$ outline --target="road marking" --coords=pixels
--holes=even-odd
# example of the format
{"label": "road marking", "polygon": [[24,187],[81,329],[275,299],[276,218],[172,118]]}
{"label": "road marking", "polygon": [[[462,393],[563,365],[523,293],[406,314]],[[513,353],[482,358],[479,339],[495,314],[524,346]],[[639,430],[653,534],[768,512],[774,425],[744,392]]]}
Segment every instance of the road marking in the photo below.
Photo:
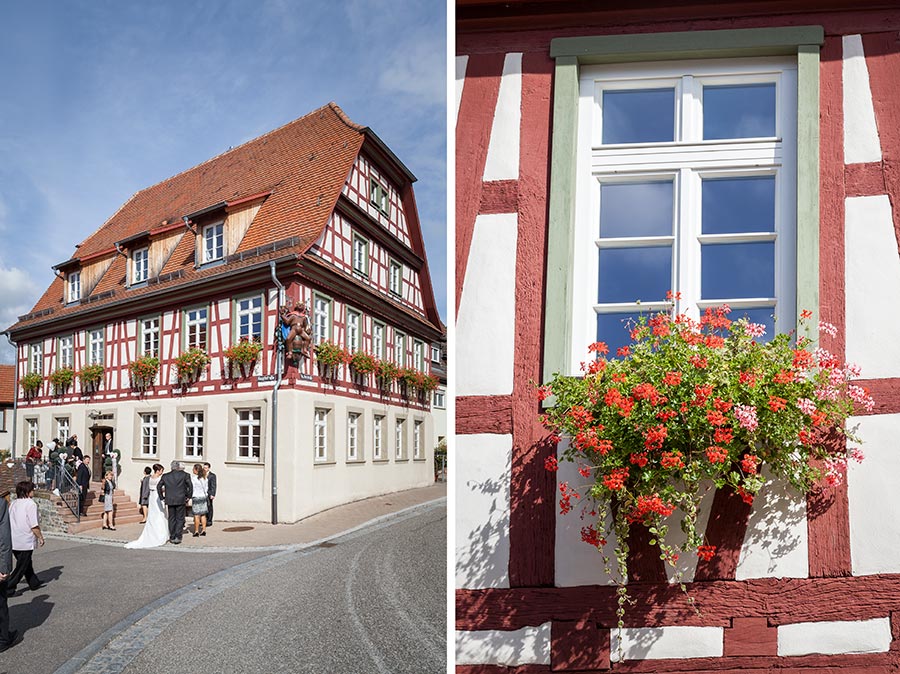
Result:
{"label": "road marking", "polygon": [[[297,544],[278,549],[271,554],[245,562],[197,580],[171,592],[131,614],[104,632],[87,646],[56,670],[53,674],[118,674],[175,620],[226,590],[239,586],[255,576],[267,572],[296,558],[296,554],[309,555],[323,549],[317,546],[326,541],[350,540],[408,519],[446,504],[446,496],[378,517],[339,533],[308,543]],[[238,552],[266,551],[270,548],[237,548]]]}

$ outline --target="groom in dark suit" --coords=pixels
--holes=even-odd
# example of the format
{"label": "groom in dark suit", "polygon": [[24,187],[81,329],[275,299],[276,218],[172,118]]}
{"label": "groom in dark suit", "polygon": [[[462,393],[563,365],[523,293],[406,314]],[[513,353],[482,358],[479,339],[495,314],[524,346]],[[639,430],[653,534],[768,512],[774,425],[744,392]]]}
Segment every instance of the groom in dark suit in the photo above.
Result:
{"label": "groom in dark suit", "polygon": [[156,490],[167,506],[169,527],[169,541],[174,544],[181,544],[185,521],[186,503],[192,496],[193,490],[191,478],[182,468],[181,463],[174,460],[171,464],[171,471],[162,476]]}

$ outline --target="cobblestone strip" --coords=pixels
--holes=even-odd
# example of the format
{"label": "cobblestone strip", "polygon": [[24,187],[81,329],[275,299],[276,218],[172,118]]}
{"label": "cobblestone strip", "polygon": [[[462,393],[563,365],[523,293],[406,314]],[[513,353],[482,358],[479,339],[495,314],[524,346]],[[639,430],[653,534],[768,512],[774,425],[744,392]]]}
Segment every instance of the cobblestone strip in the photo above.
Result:
{"label": "cobblestone strip", "polygon": [[[54,674],[120,674],[135,657],[176,620],[220,593],[238,586],[255,576],[287,563],[301,555],[313,554],[322,542],[349,540],[403,521],[446,503],[446,497],[384,515],[324,539],[308,543],[292,545],[260,558],[246,562],[198,580],[171,592],[128,616],[102,634],[57,670]],[[249,552],[259,548],[218,548],[219,552],[228,551]]]}

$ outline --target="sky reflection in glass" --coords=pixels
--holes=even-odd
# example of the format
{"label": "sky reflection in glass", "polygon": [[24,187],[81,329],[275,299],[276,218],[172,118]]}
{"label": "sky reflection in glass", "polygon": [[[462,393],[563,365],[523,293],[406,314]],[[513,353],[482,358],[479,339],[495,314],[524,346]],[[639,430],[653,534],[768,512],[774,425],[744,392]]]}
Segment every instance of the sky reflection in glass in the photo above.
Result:
{"label": "sky reflection in glass", "polygon": [[627,183],[609,183],[601,185],[600,216],[600,237],[605,238],[645,236],[671,236],[673,215],[673,184],[670,180],[661,182]]}
{"label": "sky reflection in glass", "polygon": [[775,232],[775,180],[773,176],[717,179],[703,179],[702,184],[702,234],[721,234],[751,232]]}
{"label": "sky reflection in glass", "polygon": [[[619,347],[631,345],[630,331],[636,325],[641,313],[637,312],[624,313],[597,314],[597,340],[606,342],[609,348],[608,358],[614,358]],[[652,312],[643,312],[648,315]]]}
{"label": "sky reflection in glass", "polygon": [[598,302],[604,303],[633,302],[639,300],[647,302],[663,300],[667,291],[672,287],[672,246],[655,247],[600,249],[599,256]]}
{"label": "sky reflection in glass", "polygon": [[602,144],[654,142],[674,141],[675,99],[675,88],[666,89],[644,89],[621,91],[604,91],[602,95]]}
{"label": "sky reflection in glass", "polygon": [[776,87],[774,83],[759,84],[718,86],[708,86],[703,88],[703,136],[704,140],[740,138],[775,137]]}
{"label": "sky reflection in glass", "polygon": [[758,343],[768,343],[775,335],[774,307],[765,307],[763,308],[732,308],[731,312],[728,316],[729,320],[735,321],[747,317],[750,322],[762,324],[766,326],[766,334],[761,337],[753,338]]}
{"label": "sky reflection in glass", "polygon": [[703,299],[774,297],[774,273],[775,245],[773,241],[760,243],[746,243],[703,245],[701,249],[701,291]]}

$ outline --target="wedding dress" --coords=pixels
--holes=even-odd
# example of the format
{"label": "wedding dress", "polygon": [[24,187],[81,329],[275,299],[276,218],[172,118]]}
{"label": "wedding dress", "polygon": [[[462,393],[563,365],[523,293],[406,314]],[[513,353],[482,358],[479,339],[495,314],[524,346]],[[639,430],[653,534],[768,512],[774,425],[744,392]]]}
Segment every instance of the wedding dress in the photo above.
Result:
{"label": "wedding dress", "polygon": [[160,478],[151,478],[149,485],[150,491],[147,520],[141,535],[137,540],[126,544],[125,547],[130,549],[155,547],[163,545],[167,542],[169,536],[168,519],[165,506],[157,492],[157,487]]}

